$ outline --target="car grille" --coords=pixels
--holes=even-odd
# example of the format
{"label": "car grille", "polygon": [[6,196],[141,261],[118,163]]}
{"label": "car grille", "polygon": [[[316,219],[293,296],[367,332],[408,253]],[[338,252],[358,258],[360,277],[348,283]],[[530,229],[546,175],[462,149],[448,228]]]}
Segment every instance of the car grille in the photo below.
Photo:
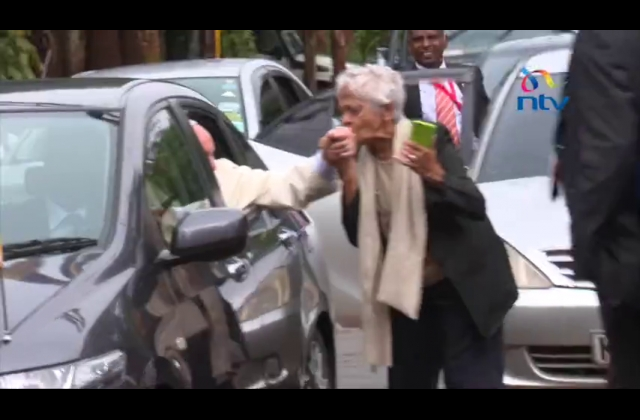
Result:
{"label": "car grille", "polygon": [[602,379],[606,378],[607,371],[606,367],[598,366],[593,360],[590,347],[530,347],[528,351],[530,358],[537,369],[544,374],[555,377],[589,379]]}
{"label": "car grille", "polygon": [[556,266],[565,278],[571,281],[572,287],[588,289],[594,289],[595,287],[593,283],[588,281],[580,281],[575,279],[575,263],[571,251],[567,250],[549,250],[544,252],[549,262]]}

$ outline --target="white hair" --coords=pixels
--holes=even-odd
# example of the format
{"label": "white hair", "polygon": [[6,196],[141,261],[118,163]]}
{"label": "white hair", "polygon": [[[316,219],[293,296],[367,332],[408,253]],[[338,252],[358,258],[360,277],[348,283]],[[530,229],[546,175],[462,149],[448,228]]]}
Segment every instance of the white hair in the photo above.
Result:
{"label": "white hair", "polygon": [[400,73],[386,66],[378,65],[368,65],[350,68],[339,75],[336,81],[337,92],[339,93],[345,89],[360,99],[367,101],[373,105],[380,107],[390,105],[394,106],[396,122],[404,117],[404,110],[406,102],[406,95],[403,78]]}

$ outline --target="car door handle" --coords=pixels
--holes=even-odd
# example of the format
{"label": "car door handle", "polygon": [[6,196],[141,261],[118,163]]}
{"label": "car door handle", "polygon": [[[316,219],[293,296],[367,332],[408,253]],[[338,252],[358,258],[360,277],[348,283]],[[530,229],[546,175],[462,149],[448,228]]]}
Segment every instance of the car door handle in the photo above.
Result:
{"label": "car door handle", "polygon": [[295,246],[299,239],[299,235],[297,232],[287,229],[283,229],[279,231],[278,236],[279,241],[286,247],[289,248]]}
{"label": "car door handle", "polygon": [[242,282],[247,279],[250,271],[250,263],[248,260],[240,258],[233,258],[226,262],[226,268],[228,276],[235,282]]}

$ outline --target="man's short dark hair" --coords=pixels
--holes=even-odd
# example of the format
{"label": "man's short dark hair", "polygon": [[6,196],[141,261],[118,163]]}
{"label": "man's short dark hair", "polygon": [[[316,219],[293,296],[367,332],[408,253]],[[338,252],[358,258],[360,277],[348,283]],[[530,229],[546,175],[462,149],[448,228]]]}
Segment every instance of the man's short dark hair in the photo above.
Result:
{"label": "man's short dark hair", "polygon": [[[409,39],[412,38],[413,34],[413,31],[415,30],[408,30],[408,37]],[[445,30],[438,30],[441,34],[442,35],[444,36],[446,34]]]}

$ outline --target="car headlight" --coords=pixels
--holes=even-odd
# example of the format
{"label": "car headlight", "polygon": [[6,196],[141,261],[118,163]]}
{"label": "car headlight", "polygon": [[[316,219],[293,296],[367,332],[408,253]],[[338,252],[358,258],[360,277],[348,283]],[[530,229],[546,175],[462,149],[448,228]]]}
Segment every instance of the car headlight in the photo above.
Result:
{"label": "car headlight", "polygon": [[42,370],[0,376],[0,389],[82,389],[101,388],[116,383],[124,378],[126,363],[126,357],[122,352],[116,351],[103,356],[66,365]]}
{"label": "car headlight", "polygon": [[505,242],[507,253],[513,274],[515,278],[518,288],[523,289],[545,289],[552,288],[553,286],[552,282],[530,261],[514,248]]}
{"label": "car headlight", "polygon": [[272,276],[257,288],[255,292],[246,300],[239,311],[239,322],[242,323],[253,320],[285,306],[290,302],[291,296],[291,283],[287,268],[280,268],[275,271]]}

